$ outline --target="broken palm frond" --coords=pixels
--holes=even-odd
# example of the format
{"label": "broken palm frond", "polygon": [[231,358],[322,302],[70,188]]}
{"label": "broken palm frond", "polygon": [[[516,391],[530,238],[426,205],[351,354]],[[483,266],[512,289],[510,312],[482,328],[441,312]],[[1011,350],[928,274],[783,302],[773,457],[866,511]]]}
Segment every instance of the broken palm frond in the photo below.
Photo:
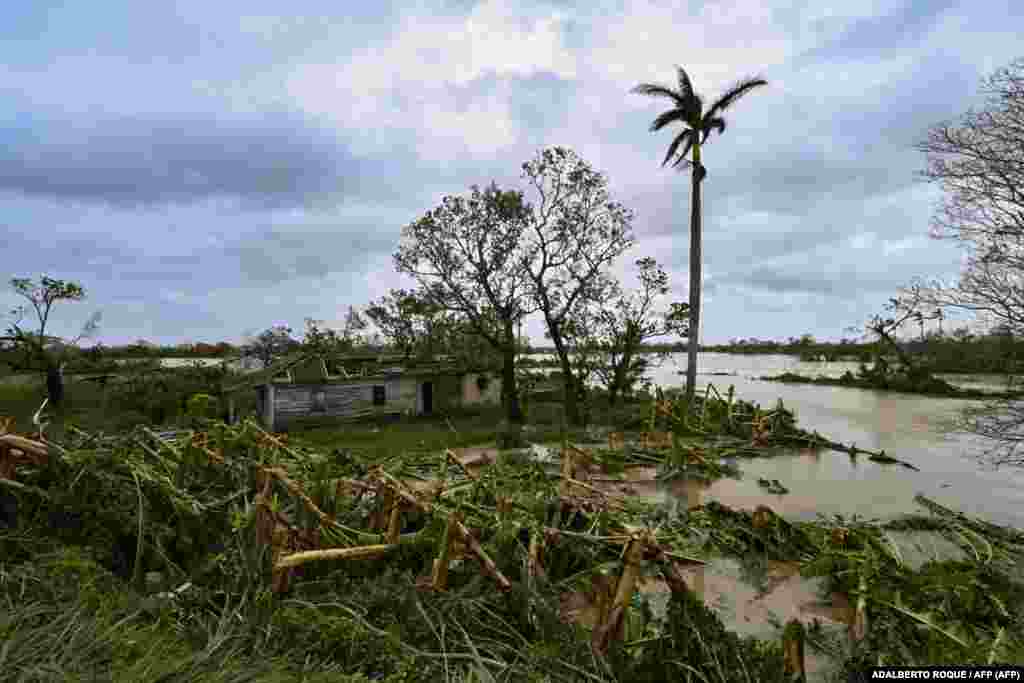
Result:
{"label": "broken palm frond", "polygon": [[389,544],[343,548],[333,548],[299,552],[281,557],[275,564],[275,569],[284,569],[299,566],[309,562],[329,560],[368,559],[378,559],[396,548],[397,543]]}
{"label": "broken palm frond", "polygon": [[468,479],[474,480],[478,477],[472,473],[467,467],[455,454],[451,449],[445,449],[444,452],[446,459],[456,465]]}
{"label": "broken palm frond", "polygon": [[[452,521],[452,526],[462,542],[466,544],[467,548],[479,561],[484,572],[497,582],[502,591],[511,589],[511,583],[497,567],[497,566],[466,527],[456,519]],[[371,473],[371,477],[380,481],[389,488],[398,497],[402,499],[413,508],[430,515],[433,509],[431,504],[419,500],[410,492],[405,489],[401,483],[379,468]]]}
{"label": "broken palm frond", "polygon": [[624,434],[621,432],[617,432],[613,431],[608,433],[608,446],[609,450],[622,450],[625,446]]}
{"label": "broken palm frond", "polygon": [[640,574],[643,556],[651,540],[649,536],[634,535],[623,549],[623,569],[615,585],[614,597],[607,611],[602,610],[600,624],[593,631],[592,643],[596,651],[602,653],[606,652],[613,638],[621,641],[624,634],[624,620],[626,608],[632,600]]}
{"label": "broken palm frond", "polygon": [[[107,439],[76,432],[39,467],[25,467],[22,486],[35,486],[77,510],[86,501],[103,500],[118,522],[109,526],[136,532],[144,514],[143,543],[131,543],[136,566],[157,564],[155,552],[178,553],[186,536],[198,546],[210,537],[231,539],[215,572],[196,577],[196,586],[232,593],[228,586],[261,585],[322,601],[264,640],[296,641],[284,634],[301,633],[309,649],[333,644],[311,657],[340,657],[339,652],[374,652],[377,663],[345,670],[391,670],[397,660],[426,677],[473,675],[515,681],[548,676],[550,680],[664,680],[678,675],[680,660],[707,679],[783,680],[783,651],[777,638],[754,649],[727,631],[687,588],[685,567],[719,555],[799,561],[808,575],[826,576],[829,590],[861,598],[872,623],[860,646],[882,653],[890,661],[918,661],[933,656],[969,658],[957,643],[887,603],[902,607],[977,649],[977,661],[1008,658],[1019,651],[1021,588],[1002,572],[1019,553],[1019,540],[936,505],[928,527],[957,541],[967,553],[963,563],[935,562],[920,571],[912,569],[887,525],[848,520],[793,523],[765,509],[745,513],[712,503],[691,509],[684,519],[667,519],[646,508],[607,499],[587,477],[588,464],[616,467],[661,464],[674,457],[691,472],[720,465],[727,455],[761,455],[764,449],[749,444],[755,430],[777,445],[794,436],[790,414],[781,407],[765,412],[708,390],[698,412],[683,415],[668,399],[656,406],[657,428],[673,431],[671,452],[630,447],[615,452],[564,445],[574,476],[564,479],[530,458],[500,458],[470,475],[445,452],[407,452],[382,459],[386,465],[370,471],[349,459],[337,463],[253,426],[214,427],[156,440],[143,433]],[[604,610],[587,639],[561,622],[562,593],[602,585]],[[644,597],[636,597],[640,572],[659,568],[673,594],[664,620],[647,620]],[[678,424],[698,427],[712,435],[699,442],[680,432]],[[264,608],[284,621],[283,600]],[[74,497],[61,492],[57,482],[73,482]],[[558,495],[561,482],[573,487],[567,500]],[[369,521],[375,510],[381,512],[371,534]],[[435,497],[431,476],[445,487]],[[348,612],[328,607],[342,600]],[[594,656],[594,643],[608,655]]]}
{"label": "broken palm frond", "polygon": [[797,681],[802,682],[806,681],[805,648],[805,629],[803,623],[797,619],[791,619],[784,628],[782,639],[783,654],[785,659],[785,672]]}
{"label": "broken palm frond", "polygon": [[432,589],[436,591],[446,590],[448,585],[449,564],[452,552],[452,546],[456,538],[455,524],[458,520],[457,516],[453,513],[447,521],[444,534],[440,543],[441,547],[437,558],[435,558],[432,566],[431,585]]}

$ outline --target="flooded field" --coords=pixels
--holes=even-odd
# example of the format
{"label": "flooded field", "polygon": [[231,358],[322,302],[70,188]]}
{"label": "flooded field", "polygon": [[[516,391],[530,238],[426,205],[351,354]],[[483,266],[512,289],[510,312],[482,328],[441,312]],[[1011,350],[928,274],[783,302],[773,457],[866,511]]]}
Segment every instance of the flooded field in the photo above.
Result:
{"label": "flooded field", "polygon": [[[758,478],[779,479],[791,492],[766,504],[780,507],[780,513],[810,519],[817,513],[851,515],[884,519],[914,509],[913,496],[920,493],[940,503],[994,523],[1024,527],[1024,469],[989,469],[980,456],[986,444],[968,435],[947,432],[947,426],[961,408],[975,402],[839,387],[796,385],[759,381],[753,377],[789,371],[807,375],[826,374],[838,376],[854,363],[803,363],[791,356],[749,356],[702,353],[698,385],[702,388],[709,383],[722,390],[735,385],[736,395],[770,409],[780,397],[787,408],[794,411],[800,428],[817,431],[833,440],[889,454],[919,467],[917,472],[824,449],[821,453],[795,452],[792,458],[742,460],[743,481],[721,480],[707,495],[726,504],[767,496],[756,484]],[[683,379],[677,374],[685,369],[685,356],[677,354],[652,373],[652,379],[661,386],[679,386]],[[951,376],[951,380],[965,379],[964,386],[1000,388],[997,376]],[[735,373],[730,376],[713,375],[721,372]]]}
{"label": "flooded field", "polygon": [[[753,511],[763,505],[790,521],[814,521],[822,516],[860,517],[883,520],[923,511],[913,500],[915,492],[942,499],[956,509],[987,508],[996,522],[1017,523],[1012,501],[1023,492],[1019,480],[1000,475],[1004,485],[997,500],[971,501],[965,493],[986,486],[987,473],[961,451],[957,441],[931,429],[927,413],[922,420],[919,405],[904,402],[902,418],[917,426],[903,435],[878,431],[878,442],[884,445],[898,440],[909,448],[896,451],[899,457],[912,460],[925,471],[917,472],[830,450],[797,449],[772,457],[732,459],[741,476],[712,482],[678,478],[660,482],[656,467],[636,465],[614,474],[591,468],[585,481],[613,499],[648,501],[665,509],[671,518],[684,518],[691,511],[713,501],[734,509]],[[681,571],[689,587],[738,635],[777,639],[780,626],[794,618],[842,641],[848,637],[855,611],[846,595],[829,592],[824,578],[801,576],[799,562],[774,560],[754,554],[742,559],[711,555],[702,562],[688,562]],[[904,566],[915,571],[930,560],[965,559],[964,550],[941,534],[928,531],[888,531],[887,538]],[[608,578],[598,575],[590,590],[564,593],[562,600],[563,618],[591,628],[600,617],[603,583]],[[493,446],[459,449],[457,458],[474,475],[504,455]],[[671,593],[662,579],[646,579],[637,587],[657,615],[664,613]],[[560,444],[537,444],[521,453],[545,465],[554,476],[559,470]],[[806,662],[809,681],[825,680],[836,665],[825,655],[808,650]],[[773,480],[789,491],[773,494],[762,484]],[[578,444],[585,449],[607,448],[607,443]],[[847,398],[847,408],[860,406],[856,396]],[[626,437],[627,449],[635,444],[635,438]],[[840,422],[840,414],[832,414],[830,422]],[[873,397],[883,404],[890,397]],[[865,429],[867,420],[862,416],[860,429]],[[901,419],[899,413],[886,419]]]}

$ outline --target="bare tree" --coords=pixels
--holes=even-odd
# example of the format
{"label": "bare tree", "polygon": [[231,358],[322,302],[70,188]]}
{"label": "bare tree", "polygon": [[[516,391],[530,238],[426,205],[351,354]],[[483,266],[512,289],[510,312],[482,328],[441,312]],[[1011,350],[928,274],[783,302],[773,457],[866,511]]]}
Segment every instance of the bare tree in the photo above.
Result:
{"label": "bare tree", "polygon": [[[1017,335],[1024,334],[1024,57],[998,70],[982,82],[982,91],[987,97],[984,107],[968,111],[959,121],[942,123],[932,128],[917,148],[928,156],[924,178],[939,184],[946,196],[933,219],[932,234],[936,238],[958,240],[968,253],[959,281],[953,284],[937,282],[915,283],[927,303],[941,311],[956,310],[969,312]],[[995,464],[1024,466],[1024,407],[1018,399],[1003,398],[965,412],[957,428],[988,438],[989,445],[981,455]]]}
{"label": "bare tree", "polygon": [[889,299],[885,307],[885,314],[875,314],[865,325],[867,333],[876,337],[881,347],[878,352],[875,367],[870,373],[882,377],[890,373],[883,353],[887,350],[895,353],[906,376],[913,380],[923,380],[929,375],[926,364],[910,355],[898,337],[899,332],[908,322],[920,322],[922,326],[925,320],[937,319],[935,312],[925,312],[929,305],[926,291],[918,284],[904,289],[900,296]]}

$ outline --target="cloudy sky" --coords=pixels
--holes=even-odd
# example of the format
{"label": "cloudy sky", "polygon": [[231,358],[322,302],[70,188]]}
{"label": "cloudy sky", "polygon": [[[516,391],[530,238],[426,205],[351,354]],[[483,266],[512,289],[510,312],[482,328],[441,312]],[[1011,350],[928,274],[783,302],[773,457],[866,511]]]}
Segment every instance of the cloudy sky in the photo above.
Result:
{"label": "cloudy sky", "polygon": [[[915,177],[925,160],[912,146],[930,125],[955,117],[978,100],[978,79],[1019,56],[1020,16],[1012,0],[880,0],[780,3],[762,1],[581,3],[489,1],[441,3],[209,1],[56,3],[35,0],[6,7],[0,34],[0,235],[7,279],[47,275],[82,282],[89,300],[60,308],[55,333],[73,333],[95,309],[101,311],[103,343],[240,340],[245,332],[283,323],[300,330],[306,317],[337,321],[349,304],[359,306],[399,285],[392,259],[402,228],[449,195],[492,181],[520,188],[519,166],[546,145],[567,145],[608,176],[614,197],[634,210],[637,245],[617,269],[628,279],[630,261],[653,254],[670,270],[678,299],[687,297],[689,176],[659,166],[673,133],[646,130],[665,102],[628,93],[639,81],[674,83],[676,63],[686,67],[698,90],[712,96],[741,76],[760,74],[770,82],[731,109],[728,130],[706,148],[703,342],[714,343],[737,337],[783,338],[805,332],[832,339],[863,320],[914,275],[955,277],[961,258],[956,246],[926,236],[939,190]],[[5,309],[18,300],[6,290],[0,297]],[[543,328],[534,322],[529,331],[540,342]]]}

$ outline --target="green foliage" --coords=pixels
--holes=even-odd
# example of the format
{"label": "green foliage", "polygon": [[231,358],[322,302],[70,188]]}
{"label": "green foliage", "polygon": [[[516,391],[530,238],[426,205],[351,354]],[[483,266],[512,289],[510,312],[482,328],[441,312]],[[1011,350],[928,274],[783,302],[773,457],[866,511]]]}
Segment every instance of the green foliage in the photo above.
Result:
{"label": "green foliage", "polygon": [[610,657],[615,663],[619,680],[652,683],[671,680],[698,680],[721,682],[745,681],[750,683],[765,681],[790,682],[792,678],[783,673],[783,659],[781,649],[777,644],[760,641],[754,638],[742,638],[725,628],[720,619],[688,590],[685,594],[673,594],[668,607],[668,614],[662,635],[638,655],[629,655],[617,647]]}
{"label": "green foliage", "polygon": [[761,376],[759,380],[798,384],[812,384],[824,386],[840,386],[892,391],[930,396],[963,398],[1012,397],[1018,396],[1020,392],[995,392],[958,388],[939,378],[932,376],[927,372],[899,372],[890,367],[885,360],[880,357],[872,367],[862,365],[856,376],[848,371],[838,378],[826,377],[810,377],[788,372],[773,376]]}
{"label": "green foliage", "polygon": [[[745,576],[766,584],[767,560],[802,561],[805,575],[828,577],[828,588],[859,597],[868,585],[869,640],[844,663],[849,667],[881,655],[889,664],[1020,659],[1024,590],[1019,573],[1024,537],[920,500],[933,516],[927,527],[957,541],[967,558],[910,571],[886,538],[887,527],[854,519],[798,523],[710,503],[676,518],[628,500],[620,510],[595,504],[564,505],[545,466],[529,457],[501,457],[472,480],[439,453],[443,447],[477,442],[494,434],[493,416],[454,416],[450,426],[397,423],[374,431],[367,425],[293,435],[286,448],[249,422],[234,426],[198,421],[203,430],[163,440],[143,430],[107,437],[75,431],[55,448],[47,466],[19,471],[23,515],[18,528],[1,536],[0,596],[3,669],[26,679],[181,680],[393,680],[654,681],[692,678],[713,681],[784,681],[778,645],[735,636],[692,594],[674,594],[665,616],[656,616],[642,596],[627,611],[627,638],[602,659],[591,651],[587,629],[563,621],[560,602],[567,591],[589,589],[593,575],[621,573],[623,524],[648,527],[664,549],[687,556],[742,558]],[[380,543],[380,535],[363,531],[380,502],[367,494],[337,494],[338,478],[361,478],[376,465],[407,481],[445,475],[445,495],[431,499],[435,514],[405,512],[399,546],[381,560],[319,561],[297,568],[289,594],[269,593],[269,553],[255,542],[254,466],[280,466],[336,524],[321,528],[323,547],[340,547]],[[678,395],[659,395],[651,426],[676,430],[676,443],[669,452],[598,450],[594,462],[614,466],[654,459],[692,468],[681,456],[701,452],[711,473],[723,454],[743,452],[757,436],[778,445],[801,436],[792,413],[780,405],[772,412],[711,390],[688,405]],[[503,594],[469,557],[452,563],[447,592],[422,591],[450,514],[458,512],[512,586]],[[271,488],[274,509],[301,530],[319,524],[291,490],[275,480]],[[175,595],[142,594],[123,577],[141,571],[159,571],[166,586],[191,585]],[[542,576],[527,572],[528,542],[548,526]],[[131,559],[141,537],[140,566],[112,575],[114,550],[127,544]],[[848,530],[842,546],[831,541],[836,529]],[[921,518],[904,522],[921,529]]]}
{"label": "green foliage", "polygon": [[209,418],[214,417],[218,408],[218,404],[217,399],[205,393],[198,393],[191,396],[188,400],[186,406],[186,412],[187,416],[194,419]]}
{"label": "green foliage", "polygon": [[301,344],[292,338],[292,329],[284,325],[277,325],[263,331],[250,340],[241,350],[244,355],[257,358],[263,362],[265,368],[288,353],[297,349]]}
{"label": "green foliage", "polygon": [[189,416],[189,401],[198,394],[206,395],[204,413],[208,417],[214,417],[219,409],[217,398],[221,391],[221,385],[228,372],[221,367],[203,365],[197,362],[190,367],[178,368],[163,368],[155,361],[130,363],[123,373],[106,386],[110,405],[133,421],[132,415],[141,415],[150,423],[156,425],[173,424]]}

